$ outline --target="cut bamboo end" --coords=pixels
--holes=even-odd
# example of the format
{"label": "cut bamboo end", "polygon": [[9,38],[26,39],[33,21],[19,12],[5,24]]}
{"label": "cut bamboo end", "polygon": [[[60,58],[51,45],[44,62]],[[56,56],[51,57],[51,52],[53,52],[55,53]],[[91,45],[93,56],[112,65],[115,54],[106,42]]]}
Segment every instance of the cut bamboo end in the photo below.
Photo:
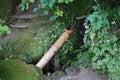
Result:
{"label": "cut bamboo end", "polygon": [[41,69],[43,69],[43,68],[50,60],[54,55],[56,51],[58,51],[57,47],[56,47],[53,45],[47,52],[36,65],[38,67]]}

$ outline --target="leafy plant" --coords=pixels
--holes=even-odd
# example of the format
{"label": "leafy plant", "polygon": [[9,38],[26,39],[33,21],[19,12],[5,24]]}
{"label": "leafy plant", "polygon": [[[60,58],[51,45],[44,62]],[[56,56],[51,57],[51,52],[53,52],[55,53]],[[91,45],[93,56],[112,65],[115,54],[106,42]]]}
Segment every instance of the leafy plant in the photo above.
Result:
{"label": "leafy plant", "polygon": [[2,26],[0,23],[0,35],[2,35],[6,30],[7,34],[10,34],[11,33],[8,27],[9,26]]}
{"label": "leafy plant", "polygon": [[[59,6],[55,4],[67,3],[65,4],[67,4],[71,2],[73,2],[73,0],[39,0],[39,3],[37,7],[35,8],[34,8],[33,12],[35,12],[38,16],[40,14],[41,10],[44,10],[44,14],[47,14],[45,15],[49,14],[50,10],[51,12],[52,10],[53,14],[50,18],[50,20],[55,20],[55,19],[59,17],[57,16],[62,16],[63,15],[63,11],[59,9]],[[22,0],[21,4],[18,6],[20,7],[22,11],[30,9],[29,8],[30,4],[35,2],[35,0]]]}
{"label": "leafy plant", "polygon": [[9,30],[9,27],[5,25],[2,25],[6,22],[2,20],[0,20],[0,37],[4,32],[8,32],[6,33],[9,34],[12,32]]}
{"label": "leafy plant", "polygon": [[[8,26],[2,24],[6,23],[5,22],[5,21],[0,19],[0,37],[2,37],[4,33],[8,34],[12,33],[11,32]],[[2,50],[2,46],[0,44],[0,50]]]}
{"label": "leafy plant", "polygon": [[[84,42],[84,46],[82,46],[80,53],[79,55],[78,53],[78,61],[80,61],[79,56],[83,55],[82,56],[87,58],[87,56],[89,56],[89,60],[91,61],[86,60],[89,62],[91,62],[91,64],[94,69],[101,70],[105,73],[109,74],[109,75],[112,79],[113,80],[119,80],[120,78],[118,75],[119,75],[120,63],[118,63],[120,60],[119,56],[120,56],[119,52],[120,53],[119,49],[120,47],[120,43],[116,36],[114,32],[111,33],[110,30],[110,25],[108,19],[108,13],[103,11],[100,9],[96,7],[94,7],[95,11],[94,13],[89,15],[86,22],[90,21],[90,23],[91,24],[85,23],[86,32],[85,30]],[[82,54],[81,53],[82,51]]]}

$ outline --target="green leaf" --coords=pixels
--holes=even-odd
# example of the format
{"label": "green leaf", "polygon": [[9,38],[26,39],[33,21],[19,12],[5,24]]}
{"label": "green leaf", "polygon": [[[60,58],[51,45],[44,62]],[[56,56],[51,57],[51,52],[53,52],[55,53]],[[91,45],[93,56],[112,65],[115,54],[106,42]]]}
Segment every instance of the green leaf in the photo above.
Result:
{"label": "green leaf", "polygon": [[58,0],[58,3],[64,3],[64,0]]}
{"label": "green leaf", "polygon": [[48,15],[49,11],[50,10],[44,10],[44,14],[47,15]]}
{"label": "green leaf", "polygon": [[92,23],[95,19],[93,14],[92,14],[88,16],[87,19],[88,20]]}
{"label": "green leaf", "polygon": [[55,3],[50,2],[49,4],[49,8],[52,8],[54,4]]}
{"label": "green leaf", "polygon": [[7,35],[11,34],[11,33],[10,29],[8,32],[7,30]]}
{"label": "green leaf", "polygon": [[3,49],[1,45],[0,46],[0,51]]}
{"label": "green leaf", "polygon": [[25,5],[22,5],[21,10],[24,11],[25,9]]}
{"label": "green leaf", "polygon": [[30,9],[29,8],[29,4],[27,2],[26,6],[26,10]]}
{"label": "green leaf", "polygon": [[55,12],[56,15],[59,16],[63,16],[63,11],[60,10],[58,6],[57,9]]}
{"label": "green leaf", "polygon": [[51,22],[52,21],[58,18],[58,16],[54,14],[54,15],[50,17]]}
{"label": "green leaf", "polygon": [[28,0],[32,3],[34,3],[36,1],[34,0]]}
{"label": "green leaf", "polygon": [[33,12],[36,12],[40,9],[37,7],[33,9]]}
{"label": "green leaf", "polygon": [[72,0],[65,0],[65,3],[68,4],[68,3],[74,1]]}

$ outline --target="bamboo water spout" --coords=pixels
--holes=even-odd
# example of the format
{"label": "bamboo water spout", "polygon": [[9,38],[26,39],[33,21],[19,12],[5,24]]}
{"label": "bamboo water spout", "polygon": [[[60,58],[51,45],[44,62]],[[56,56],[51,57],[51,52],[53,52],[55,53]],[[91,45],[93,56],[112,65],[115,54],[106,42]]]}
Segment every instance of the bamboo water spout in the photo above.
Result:
{"label": "bamboo water spout", "polygon": [[63,33],[56,41],[46,53],[36,65],[38,67],[41,69],[43,69],[43,68],[50,60],[54,55],[56,51],[57,52],[60,48],[65,42],[67,40],[74,30],[75,24],[74,24],[70,26],[68,26],[70,27],[66,29]]}

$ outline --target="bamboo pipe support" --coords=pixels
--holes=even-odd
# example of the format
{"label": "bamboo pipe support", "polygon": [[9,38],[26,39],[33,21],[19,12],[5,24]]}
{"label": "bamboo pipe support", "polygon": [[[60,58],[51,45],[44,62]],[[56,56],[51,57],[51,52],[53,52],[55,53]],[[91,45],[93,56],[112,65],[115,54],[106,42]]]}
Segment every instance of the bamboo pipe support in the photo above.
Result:
{"label": "bamboo pipe support", "polygon": [[65,30],[65,31],[57,40],[45,54],[41,59],[41,60],[35,65],[41,69],[43,69],[45,65],[49,62],[52,57],[54,56],[55,52],[57,52],[64,43],[69,37],[74,30],[74,29],[70,30]]}

